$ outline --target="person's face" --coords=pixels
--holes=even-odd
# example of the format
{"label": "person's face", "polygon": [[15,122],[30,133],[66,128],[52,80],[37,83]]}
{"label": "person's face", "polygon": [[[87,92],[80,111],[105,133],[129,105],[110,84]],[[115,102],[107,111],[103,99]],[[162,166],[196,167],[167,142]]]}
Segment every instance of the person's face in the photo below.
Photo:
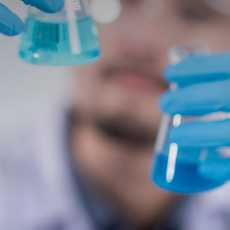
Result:
{"label": "person's face", "polygon": [[121,0],[122,6],[122,13],[119,19],[111,24],[99,26],[99,33],[101,42],[102,56],[99,61],[92,65],[87,65],[76,70],[77,92],[76,103],[81,112],[91,117],[98,117],[123,121],[125,125],[138,129],[140,133],[154,135],[158,127],[160,116],[158,105],[158,100],[160,95],[166,88],[166,84],[163,79],[162,74],[163,69],[167,63],[167,53],[169,48],[180,45],[193,43],[219,49],[224,44],[228,44],[230,30],[229,27],[229,20],[209,8],[205,6],[204,2],[208,0],[136,0]]}
{"label": "person's face", "polygon": [[[122,8],[122,13],[119,19],[111,24],[99,26],[99,30],[102,52],[102,58],[94,64],[82,67],[76,70],[76,109],[83,118],[83,122],[95,124],[96,129],[102,131],[100,136],[95,138],[100,145],[99,147],[89,147],[96,145],[90,138],[93,134],[89,134],[82,151],[81,157],[82,163],[97,181],[103,178],[113,191],[125,199],[137,202],[144,207],[151,209],[167,202],[166,195],[153,187],[149,179],[152,157],[152,151],[160,120],[160,115],[158,103],[160,94],[167,89],[167,85],[163,79],[162,72],[167,62],[167,51],[172,47],[197,42],[199,46],[203,44],[213,49],[221,49],[230,44],[230,31],[228,18],[221,15],[206,7],[201,0],[121,0]],[[105,145],[101,139],[108,141]],[[155,200],[156,196],[161,198]]]}

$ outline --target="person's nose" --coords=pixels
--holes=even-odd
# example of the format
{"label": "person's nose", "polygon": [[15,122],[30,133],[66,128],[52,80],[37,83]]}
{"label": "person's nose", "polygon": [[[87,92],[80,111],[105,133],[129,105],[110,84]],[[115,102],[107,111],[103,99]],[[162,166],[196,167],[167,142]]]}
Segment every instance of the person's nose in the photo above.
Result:
{"label": "person's nose", "polygon": [[154,59],[155,64],[161,65],[165,64],[167,54],[168,44],[167,38],[161,28],[153,21],[151,22],[133,18],[135,19],[131,20],[120,25],[119,33],[117,34],[116,45],[120,50],[124,56],[139,57],[146,57],[148,56]]}

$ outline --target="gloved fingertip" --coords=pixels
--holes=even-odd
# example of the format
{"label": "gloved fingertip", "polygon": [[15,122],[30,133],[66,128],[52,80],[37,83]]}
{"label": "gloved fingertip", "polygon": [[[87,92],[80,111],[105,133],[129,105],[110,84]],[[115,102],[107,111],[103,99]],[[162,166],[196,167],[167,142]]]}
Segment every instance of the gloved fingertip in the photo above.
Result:
{"label": "gloved fingertip", "polygon": [[14,24],[11,30],[11,32],[10,36],[14,36],[19,34],[23,32],[25,30],[25,26],[23,22],[22,21],[18,21],[18,23]]}
{"label": "gloved fingertip", "polygon": [[43,10],[49,13],[55,13],[61,10],[64,6],[64,0],[48,0],[48,1],[46,0],[46,1],[41,8]]}
{"label": "gloved fingertip", "polygon": [[171,82],[174,77],[173,77],[175,73],[174,68],[174,66],[172,65],[168,65],[165,69],[163,74],[166,80],[166,81]]}
{"label": "gloved fingertip", "polygon": [[199,171],[201,175],[209,179],[215,180],[218,181],[225,181],[229,180],[230,176],[230,171],[229,169],[230,165],[230,161],[226,159],[226,162],[220,162],[214,163],[216,162],[203,164],[199,167]]}
{"label": "gloved fingertip", "polygon": [[14,36],[20,34],[24,29],[24,24],[20,18],[13,12],[6,7],[6,6],[1,3],[0,4],[0,33],[9,36]]}
{"label": "gloved fingertip", "polygon": [[64,6],[64,0],[23,0],[25,4],[27,4],[38,8],[48,13],[54,13],[60,11]]}
{"label": "gloved fingertip", "polygon": [[17,20],[16,23],[10,24],[11,25],[1,24],[0,31],[3,34],[7,36],[14,36],[18,35],[24,31],[25,27],[24,23],[21,21]]}
{"label": "gloved fingertip", "polygon": [[[60,0],[56,1],[58,0],[54,0],[50,2],[53,4],[50,4],[50,10],[53,12],[57,12],[63,9],[64,5],[64,0]],[[55,5],[54,3],[55,1]]]}
{"label": "gloved fingertip", "polygon": [[173,93],[169,92],[164,94],[160,97],[160,107],[161,111],[166,113],[170,113],[171,109],[172,105],[171,107],[172,98],[172,94]]}
{"label": "gloved fingertip", "polygon": [[25,26],[23,22],[21,21],[17,21],[17,23],[11,25],[13,26],[10,28],[10,31],[9,36],[14,36],[18,35],[24,31],[25,30]]}

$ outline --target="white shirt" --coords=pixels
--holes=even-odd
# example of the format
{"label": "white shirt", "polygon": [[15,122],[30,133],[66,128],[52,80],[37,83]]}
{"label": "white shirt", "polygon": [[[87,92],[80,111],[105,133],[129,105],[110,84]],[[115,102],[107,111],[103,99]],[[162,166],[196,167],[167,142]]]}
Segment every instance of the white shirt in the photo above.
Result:
{"label": "white shirt", "polygon": [[[65,114],[61,112],[55,112],[46,118],[39,119],[40,122],[36,121],[36,127],[13,135],[0,140],[0,230],[93,230],[93,225],[91,220],[83,206],[71,179],[70,172],[65,156],[66,150],[64,143],[66,141],[65,122]],[[230,230],[230,186],[226,186],[218,190],[204,195],[193,196],[190,200],[181,217],[181,222],[182,230]]]}

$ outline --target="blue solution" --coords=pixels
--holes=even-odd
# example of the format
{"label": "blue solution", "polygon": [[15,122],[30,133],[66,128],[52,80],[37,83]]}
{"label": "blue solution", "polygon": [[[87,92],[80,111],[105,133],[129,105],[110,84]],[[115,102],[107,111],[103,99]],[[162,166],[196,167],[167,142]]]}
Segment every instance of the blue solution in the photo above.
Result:
{"label": "blue solution", "polygon": [[230,157],[224,156],[223,150],[219,149],[220,152],[219,153],[217,148],[217,154],[210,154],[208,159],[204,162],[202,164],[200,168],[200,173],[201,171],[202,175],[208,178],[210,178],[221,181],[222,180],[229,181],[230,179]]}
{"label": "blue solution", "polygon": [[71,50],[68,27],[68,23],[42,21],[30,16],[26,22],[26,30],[23,36],[19,52],[19,56],[24,60],[32,64],[49,65],[79,65],[89,63],[94,61],[98,59],[100,55],[100,48],[97,31],[95,24],[91,17],[88,16],[83,18],[79,18],[76,22],[76,25],[79,32],[81,47],[81,54],[73,54]]}
{"label": "blue solution", "polygon": [[[166,177],[168,160],[168,155],[163,153],[157,153],[155,159],[153,171],[151,179],[160,187],[166,190],[172,191],[177,193],[188,194],[207,191],[223,185],[225,181],[216,181],[203,176],[201,174],[199,170],[200,168],[201,162],[194,158],[194,153],[190,159],[189,155],[192,150],[188,150],[186,155],[184,154],[180,157],[180,153],[179,151],[178,156],[176,163],[175,173],[172,181],[167,181],[167,175]],[[188,157],[183,157],[186,156]]]}

